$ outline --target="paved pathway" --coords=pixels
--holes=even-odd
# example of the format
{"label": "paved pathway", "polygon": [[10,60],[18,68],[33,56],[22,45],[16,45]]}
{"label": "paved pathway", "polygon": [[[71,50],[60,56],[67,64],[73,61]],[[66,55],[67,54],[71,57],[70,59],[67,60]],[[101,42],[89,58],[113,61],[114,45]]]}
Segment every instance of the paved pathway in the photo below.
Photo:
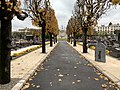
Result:
{"label": "paved pathway", "polygon": [[44,63],[40,66],[39,67],[35,73],[29,80],[25,85],[23,88],[23,90],[25,89],[28,90],[117,90],[114,88],[114,84],[110,81],[109,81],[107,77],[106,77],[92,66],[85,58],[80,55],[71,47],[65,42],[60,42],[57,46],[53,52],[50,56],[50,57],[46,59]]}
{"label": "paved pathway", "polygon": [[120,89],[120,60],[119,60],[116,58],[114,58],[108,55],[106,55],[106,63],[100,62],[96,62],[95,59],[95,51],[91,49],[88,49],[88,53],[82,53],[83,49],[84,48],[80,45],[78,45],[75,47],[74,48],[72,44],[68,44],[70,45],[76,50],[90,62],[103,73],[107,76],[113,81],[115,82],[113,83],[116,83],[119,87]]}

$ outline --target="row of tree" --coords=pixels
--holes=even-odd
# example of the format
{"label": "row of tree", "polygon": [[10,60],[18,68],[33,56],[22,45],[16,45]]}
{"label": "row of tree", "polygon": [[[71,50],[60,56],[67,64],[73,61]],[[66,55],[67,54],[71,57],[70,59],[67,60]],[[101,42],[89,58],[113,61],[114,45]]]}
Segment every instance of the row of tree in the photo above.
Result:
{"label": "row of tree", "polygon": [[17,16],[18,19],[23,20],[29,16],[32,20],[33,25],[40,27],[42,27],[42,53],[44,53],[46,52],[45,45],[45,33],[47,33],[47,32],[54,35],[56,39],[58,32],[59,32],[57,19],[56,19],[54,10],[50,7],[50,1],[48,0],[25,0],[26,6],[26,8],[21,9],[20,6],[21,6],[21,2],[18,0],[1,0],[0,3],[1,8],[0,9],[1,12],[0,17],[1,26],[0,29],[0,84],[5,84],[10,82],[10,72],[11,50],[11,39],[12,41],[11,32],[11,22],[14,16]]}
{"label": "row of tree", "polygon": [[[98,19],[104,14],[105,14],[106,11],[114,4],[120,4],[120,0],[111,0],[113,1],[107,0],[77,0],[74,6],[73,16],[71,17],[69,21],[66,29],[66,32],[68,36],[68,39],[70,35],[74,35],[72,36],[75,37],[75,33],[82,32],[83,36],[83,53],[87,53],[87,33],[90,32],[88,33],[93,33],[94,29],[94,28],[97,24]],[[76,42],[74,37],[74,43]],[[74,45],[75,47],[75,44]]]}
{"label": "row of tree", "polygon": [[39,27],[42,27],[42,53],[45,53],[46,52],[45,45],[45,34],[48,33],[50,37],[50,46],[52,46],[52,35],[54,35],[54,38],[57,39],[56,37],[57,37],[59,31],[58,27],[58,23],[56,18],[54,10],[52,9],[50,5],[50,1],[48,0],[25,0],[26,5],[27,9],[26,7],[25,10],[28,11],[29,15],[30,16],[32,20],[32,24]]}

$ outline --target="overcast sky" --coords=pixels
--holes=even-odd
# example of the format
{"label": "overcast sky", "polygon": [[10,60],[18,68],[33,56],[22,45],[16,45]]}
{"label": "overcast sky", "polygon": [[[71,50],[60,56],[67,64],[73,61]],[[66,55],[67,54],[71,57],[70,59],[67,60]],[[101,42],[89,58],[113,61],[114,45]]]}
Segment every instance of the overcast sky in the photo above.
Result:
{"label": "overcast sky", "polygon": [[[72,15],[72,11],[74,6],[74,4],[76,0],[49,0],[51,1],[51,5],[52,7],[55,11],[56,16],[58,20],[59,27],[61,30],[62,26],[65,27],[66,27],[67,23],[69,19]],[[102,16],[103,17],[99,19],[98,24],[101,25],[108,25],[110,21],[111,22],[114,24],[119,23],[120,23],[120,6],[115,7],[117,8],[113,8],[109,10],[106,14]],[[32,27],[37,28],[33,26],[32,25],[30,19],[28,18],[23,21],[18,20],[16,17],[15,17],[12,22],[13,30],[14,32],[14,30],[18,30],[19,28],[23,28],[27,27],[30,28],[34,28]]]}

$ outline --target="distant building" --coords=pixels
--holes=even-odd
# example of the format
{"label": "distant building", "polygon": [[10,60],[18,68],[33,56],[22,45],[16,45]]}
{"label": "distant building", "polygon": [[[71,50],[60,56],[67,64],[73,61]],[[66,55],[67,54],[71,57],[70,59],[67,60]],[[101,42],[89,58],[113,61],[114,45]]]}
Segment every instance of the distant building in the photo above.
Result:
{"label": "distant building", "polygon": [[60,30],[59,33],[58,38],[67,38],[67,35],[65,30]]}
{"label": "distant building", "polygon": [[41,28],[36,29],[32,28],[26,28],[22,29],[17,30],[19,31],[14,31],[12,32],[12,36],[17,38],[24,39],[27,37],[39,37],[41,34]]}
{"label": "distant building", "polygon": [[106,26],[104,25],[98,26],[96,27],[96,31],[100,32],[98,31],[104,31],[108,34],[112,34],[110,33],[114,34],[115,30],[120,30],[120,24],[113,24],[111,25]]}
{"label": "distant building", "polygon": [[103,32],[104,36],[105,34],[110,35],[111,35],[115,36],[117,41],[120,40],[119,38],[120,38],[119,34],[120,36],[120,24],[119,23],[117,24],[111,24],[113,23],[110,24],[107,26],[104,25],[98,26],[94,29],[99,33],[99,32]]}
{"label": "distant building", "polygon": [[41,33],[41,29],[43,28],[36,28],[38,29],[32,28],[25,28],[23,29],[19,29],[18,32],[23,33],[27,35],[39,36]]}

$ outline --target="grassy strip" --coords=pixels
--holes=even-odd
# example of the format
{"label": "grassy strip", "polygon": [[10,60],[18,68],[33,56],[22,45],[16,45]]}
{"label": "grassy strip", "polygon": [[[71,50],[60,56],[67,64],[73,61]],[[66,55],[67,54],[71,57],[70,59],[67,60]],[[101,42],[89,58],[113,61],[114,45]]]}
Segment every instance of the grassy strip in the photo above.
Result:
{"label": "grassy strip", "polygon": [[[13,53],[14,54],[10,56],[12,57],[18,57],[26,54],[35,50],[37,50],[37,49],[42,47],[42,45],[38,45],[40,46],[33,47],[29,49],[27,49],[24,51]],[[48,42],[46,42],[46,45],[51,44]]]}

